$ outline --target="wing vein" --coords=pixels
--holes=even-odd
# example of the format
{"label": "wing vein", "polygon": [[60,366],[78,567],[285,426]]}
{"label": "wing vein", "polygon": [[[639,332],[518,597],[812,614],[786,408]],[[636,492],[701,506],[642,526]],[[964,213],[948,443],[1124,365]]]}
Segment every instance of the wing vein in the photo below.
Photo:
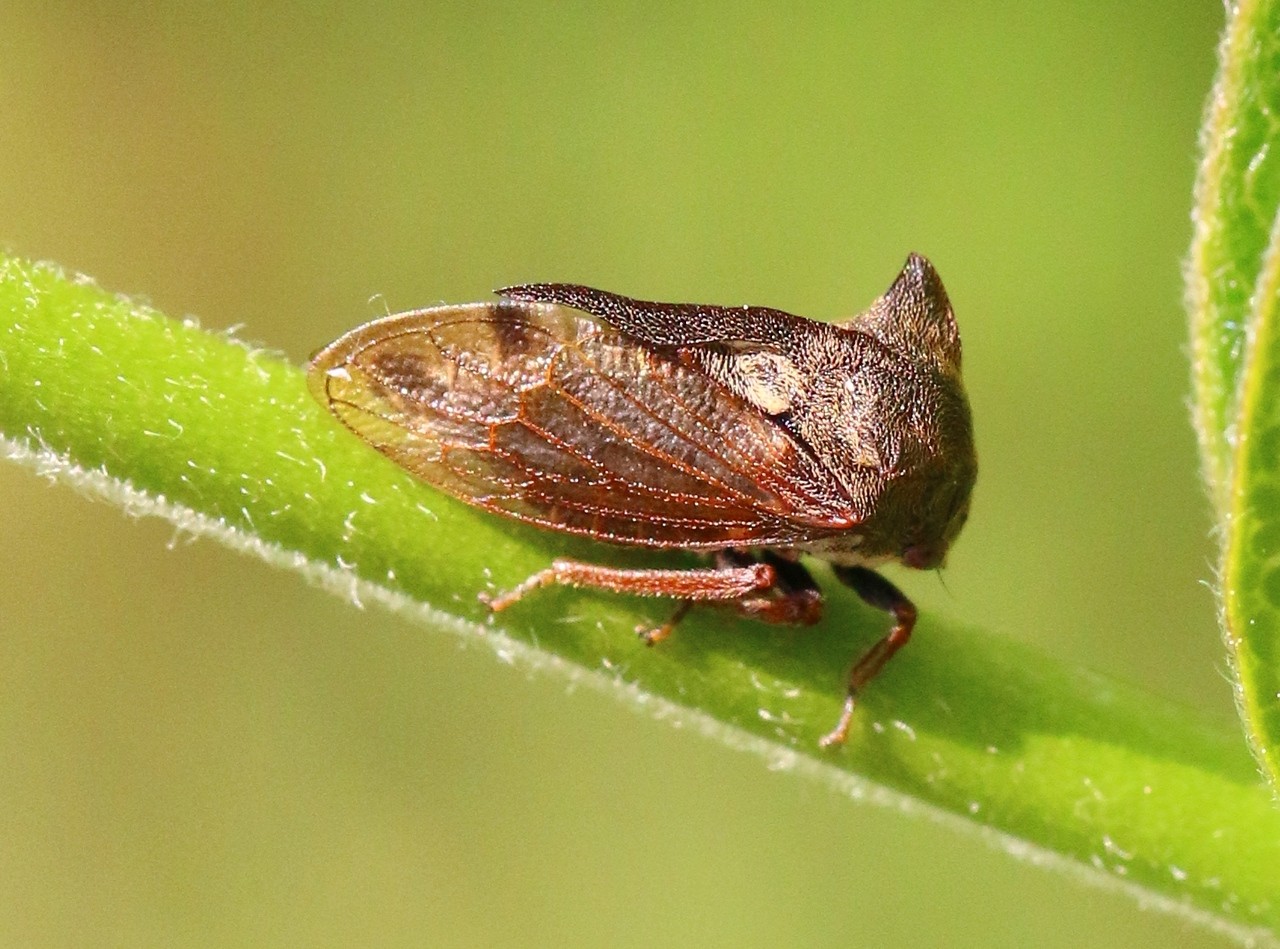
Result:
{"label": "wing vein", "polygon": [[[586,414],[620,437],[622,441],[696,479],[729,492],[755,507],[764,509],[760,500],[727,483],[720,477],[692,465],[641,440],[600,413],[589,408],[588,404],[558,383],[547,383]],[[675,427],[634,396],[600,368],[599,364],[579,348],[584,361],[605,384],[673,435],[695,449],[721,461],[731,470],[737,470],[729,461],[709,450],[706,443],[695,441],[686,433]],[[672,391],[659,379],[651,374],[650,378],[668,392]]]}

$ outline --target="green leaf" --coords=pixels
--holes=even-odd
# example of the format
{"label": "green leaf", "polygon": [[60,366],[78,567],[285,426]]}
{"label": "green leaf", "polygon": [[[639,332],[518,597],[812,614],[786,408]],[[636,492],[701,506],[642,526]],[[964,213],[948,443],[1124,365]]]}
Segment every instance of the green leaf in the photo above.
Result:
{"label": "green leaf", "polygon": [[774,765],[819,775],[858,797],[875,797],[996,835],[1010,850],[1132,889],[1149,902],[1239,934],[1280,930],[1275,884],[1280,858],[1280,819],[1239,738],[1155,697],[1088,672],[1063,666],[1020,645],[925,614],[918,639],[868,691],[846,748],[822,753],[816,742],[837,718],[846,662],[885,631],[886,618],[830,584],[829,618],[813,630],[780,632],[703,610],[658,648],[645,649],[632,634],[633,626],[663,618],[667,606],[568,590],[545,591],[490,622],[476,600],[478,591],[514,584],[563,547],[562,541],[456,504],[415,481],[337,425],[308,397],[302,372],[271,355],[173,320],[48,267],[10,260],[0,265],[0,311],[11,315],[0,330],[0,427],[13,455],[137,511],[156,513],[358,596],[405,608],[432,626],[494,641],[500,651],[611,691],[630,704],[695,725],[719,741],[758,750]]}
{"label": "green leaf", "polygon": [[1276,148],[1280,110],[1280,19],[1275,0],[1245,0],[1234,7],[1221,45],[1219,71],[1201,134],[1204,157],[1198,178],[1194,211],[1195,233],[1187,272],[1188,302],[1192,317],[1192,340],[1197,426],[1209,489],[1220,509],[1226,507],[1237,439],[1239,380],[1245,354],[1248,316],[1280,196],[1280,152]]}
{"label": "green leaf", "polygon": [[1280,328],[1275,315],[1280,278],[1280,2],[1257,0],[1236,6],[1221,48],[1220,69],[1201,141],[1205,154],[1197,189],[1196,228],[1188,269],[1188,296],[1191,309],[1197,425],[1207,481],[1217,509],[1223,547],[1221,600],[1224,634],[1237,678],[1237,696],[1249,741],[1273,786],[1280,782]]}

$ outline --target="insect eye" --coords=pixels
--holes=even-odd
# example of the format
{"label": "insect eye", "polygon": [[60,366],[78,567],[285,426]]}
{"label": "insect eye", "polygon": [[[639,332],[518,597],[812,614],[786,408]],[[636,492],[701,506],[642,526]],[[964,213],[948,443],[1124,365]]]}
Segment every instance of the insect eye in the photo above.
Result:
{"label": "insect eye", "polygon": [[931,542],[912,545],[903,551],[901,558],[903,564],[914,569],[927,570],[940,567],[944,561],[947,548],[946,542]]}

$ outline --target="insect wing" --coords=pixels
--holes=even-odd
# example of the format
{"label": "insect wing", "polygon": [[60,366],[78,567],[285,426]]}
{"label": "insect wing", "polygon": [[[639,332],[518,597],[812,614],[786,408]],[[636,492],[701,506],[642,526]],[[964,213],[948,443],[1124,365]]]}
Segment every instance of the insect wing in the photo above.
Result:
{"label": "insect wing", "polygon": [[470,504],[550,528],[622,543],[659,547],[706,548],[807,543],[857,524],[846,498],[832,496],[829,474],[782,429],[680,359],[676,351],[644,346],[596,317],[560,304],[508,301],[441,307],[392,316],[357,328],[317,354],[310,367],[311,390],[347,427],[418,477]]}

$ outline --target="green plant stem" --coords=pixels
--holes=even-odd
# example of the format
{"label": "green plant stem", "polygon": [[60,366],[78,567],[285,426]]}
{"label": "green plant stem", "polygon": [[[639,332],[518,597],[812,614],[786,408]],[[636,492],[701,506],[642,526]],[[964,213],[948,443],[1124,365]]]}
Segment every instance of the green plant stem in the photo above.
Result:
{"label": "green plant stem", "polygon": [[[488,627],[475,595],[491,583],[506,588],[543,564],[560,541],[459,505],[421,485],[335,424],[308,396],[301,371],[275,357],[170,319],[48,267],[8,259],[0,270],[0,433],[73,464],[68,479],[106,479],[165,502],[170,517],[198,511],[223,539],[245,538],[304,555],[306,562],[462,617],[477,636],[504,635],[626,685],[617,691],[644,704],[675,703],[727,743],[755,740],[779,763],[798,762],[829,775],[854,774],[901,793],[906,799],[1007,835],[1096,877],[1131,884],[1156,903],[1238,931],[1280,929],[1280,817],[1238,738],[1148,694],[1057,662],[993,635],[951,626],[934,615],[921,618],[917,640],[868,691],[847,747],[824,754],[816,742],[837,717],[846,661],[884,632],[886,618],[830,586],[829,617],[815,630],[780,632],[704,610],[659,648],[645,649],[630,631],[665,616],[665,605],[565,590],[547,591],[502,615],[500,627]],[[575,552],[607,558],[611,552],[584,545]]]}

